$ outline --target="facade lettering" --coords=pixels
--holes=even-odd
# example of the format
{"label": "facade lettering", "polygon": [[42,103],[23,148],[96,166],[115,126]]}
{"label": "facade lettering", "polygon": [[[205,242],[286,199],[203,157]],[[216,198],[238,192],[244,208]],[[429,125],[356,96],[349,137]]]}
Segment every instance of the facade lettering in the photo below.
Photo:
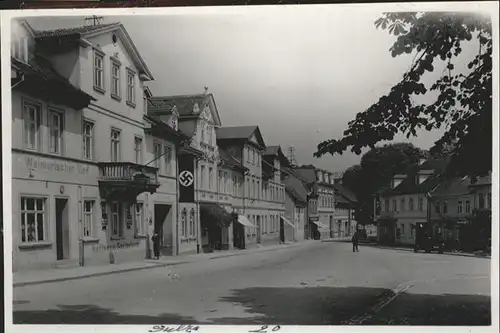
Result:
{"label": "facade lettering", "polygon": [[28,156],[25,156],[25,162],[27,167],[32,170],[41,170],[45,172],[64,173],[73,174],[88,175],[90,171],[88,166],[77,164],[65,162],[59,162],[47,160],[40,158]]}

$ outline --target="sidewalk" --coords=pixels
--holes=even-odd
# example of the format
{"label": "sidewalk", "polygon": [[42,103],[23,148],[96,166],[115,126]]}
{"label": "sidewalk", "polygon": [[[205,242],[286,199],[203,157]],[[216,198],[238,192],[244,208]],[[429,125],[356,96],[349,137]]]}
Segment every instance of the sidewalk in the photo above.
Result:
{"label": "sidewalk", "polygon": [[[396,250],[413,252],[413,246],[396,246],[380,245],[376,243],[374,243],[364,242],[360,241],[359,246],[365,246],[374,247],[382,249],[389,249]],[[487,256],[477,255],[473,253],[459,252],[445,252],[442,254],[447,255],[461,256],[468,257],[483,258],[487,259],[491,259],[491,256]],[[349,238],[349,240],[334,239],[332,240],[327,240],[330,241],[347,242],[351,242]]]}
{"label": "sidewalk", "polygon": [[72,280],[134,271],[176,265],[201,261],[255,253],[296,247],[312,243],[311,241],[302,241],[294,243],[270,245],[244,250],[236,249],[229,251],[225,251],[209,253],[204,253],[188,255],[182,255],[175,257],[166,256],[159,259],[161,260],[147,260],[135,262],[94,266],[90,266],[66,268],[57,268],[33,271],[23,271],[13,273],[13,287],[19,287],[29,285],[55,282]]}

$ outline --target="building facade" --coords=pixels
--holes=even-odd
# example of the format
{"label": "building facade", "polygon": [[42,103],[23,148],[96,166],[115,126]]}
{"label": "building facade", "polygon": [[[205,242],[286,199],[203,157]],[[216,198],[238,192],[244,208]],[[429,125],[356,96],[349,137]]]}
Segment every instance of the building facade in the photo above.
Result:
{"label": "building facade", "polygon": [[238,208],[238,214],[247,218],[255,228],[246,227],[246,247],[258,244],[277,244],[281,241],[280,234],[280,222],[285,210],[285,196],[284,185],[282,181],[280,158],[270,158],[270,162],[266,162],[263,157],[266,147],[258,126],[243,126],[241,127],[222,127],[217,130],[217,143],[219,147],[241,162],[246,171],[242,180],[243,195],[242,208]]}
{"label": "building facade", "polygon": [[[153,136],[150,130],[156,125],[145,118],[145,82],[152,80],[152,75],[122,25],[117,23],[47,31],[35,31],[22,21],[15,30],[23,33],[22,38],[13,39],[13,59],[12,64],[13,173],[14,269],[25,269],[79,263],[83,265],[144,259],[148,255],[149,245],[148,237],[155,226],[155,203],[162,203],[171,208],[165,217],[167,226],[175,222],[176,210],[176,169],[175,156],[180,137],[174,133]],[[165,153],[164,158],[156,159],[159,150]]]}
{"label": "building facade", "polygon": [[335,177],[333,173],[316,167],[312,165],[304,165],[293,169],[306,183],[310,191],[308,198],[308,220],[306,233],[307,238],[318,239],[326,239],[334,237],[334,232],[337,228],[334,222],[335,217],[335,191],[334,187],[335,181]]}
{"label": "building facade", "polygon": [[356,196],[348,189],[342,185],[340,178],[336,178],[334,186],[335,200],[335,221],[332,236],[334,238],[342,238],[351,237],[357,229],[357,223],[354,215],[357,204]]}
{"label": "building facade", "polygon": [[381,243],[411,245],[415,245],[415,229],[417,225],[421,223],[425,224],[429,222],[430,218],[432,203],[432,196],[439,184],[441,180],[440,176],[447,162],[445,159],[432,159],[424,162],[417,166],[406,174],[394,176],[390,185],[377,193],[374,206],[375,210],[374,215],[377,222],[377,240]]}
{"label": "building facade", "polygon": [[293,240],[298,241],[303,241],[305,238],[305,229],[307,222],[307,212],[308,190],[302,179],[290,168],[285,168],[285,178],[284,180],[286,193],[285,208],[285,217],[294,223],[295,227],[293,231]]}

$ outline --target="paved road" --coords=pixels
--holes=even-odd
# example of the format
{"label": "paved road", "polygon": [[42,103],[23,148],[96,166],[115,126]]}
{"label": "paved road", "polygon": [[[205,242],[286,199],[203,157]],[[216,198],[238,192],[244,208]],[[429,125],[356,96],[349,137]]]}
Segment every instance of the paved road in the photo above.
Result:
{"label": "paved road", "polygon": [[353,253],[349,243],[334,242],[330,243],[310,242],[298,247],[217,259],[194,263],[71,281],[14,288],[14,323],[122,324],[180,324],[184,323],[227,324],[332,325],[349,324],[475,325],[489,325],[491,321],[490,308],[490,260],[486,259],[361,247],[359,253]]}

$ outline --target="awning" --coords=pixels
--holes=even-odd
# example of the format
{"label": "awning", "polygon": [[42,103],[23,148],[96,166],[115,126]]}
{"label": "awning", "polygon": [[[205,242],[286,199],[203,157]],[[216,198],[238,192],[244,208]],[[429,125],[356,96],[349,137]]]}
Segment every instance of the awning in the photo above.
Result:
{"label": "awning", "polygon": [[313,221],[313,223],[317,225],[320,229],[329,229],[326,225],[319,221]]}
{"label": "awning", "polygon": [[282,216],[280,216],[283,221],[289,225],[294,228],[296,228],[294,224],[287,219],[286,217]]}
{"label": "awning", "polygon": [[256,226],[251,223],[248,219],[248,218],[243,215],[238,215],[238,222],[243,225],[247,227],[250,227],[255,228]]}

